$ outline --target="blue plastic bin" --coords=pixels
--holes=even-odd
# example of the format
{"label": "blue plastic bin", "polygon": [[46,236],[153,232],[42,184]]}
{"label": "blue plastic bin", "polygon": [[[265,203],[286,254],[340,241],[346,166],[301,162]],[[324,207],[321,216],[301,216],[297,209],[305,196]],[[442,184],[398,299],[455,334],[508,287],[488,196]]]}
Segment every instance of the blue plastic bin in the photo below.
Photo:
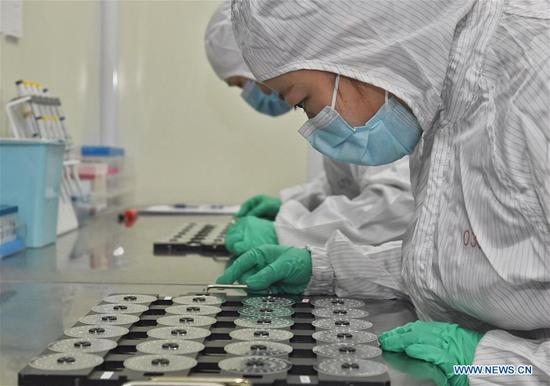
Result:
{"label": "blue plastic bin", "polygon": [[25,244],[29,247],[40,247],[54,242],[56,237],[60,183],[65,146],[63,142],[57,141],[17,139],[0,139],[0,203],[7,203],[18,206],[20,219],[25,223],[27,228]]}

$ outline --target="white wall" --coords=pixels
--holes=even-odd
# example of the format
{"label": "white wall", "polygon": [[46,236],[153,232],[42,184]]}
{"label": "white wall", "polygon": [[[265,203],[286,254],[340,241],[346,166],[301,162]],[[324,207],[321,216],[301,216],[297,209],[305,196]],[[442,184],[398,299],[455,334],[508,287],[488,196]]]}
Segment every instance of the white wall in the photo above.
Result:
{"label": "white wall", "polygon": [[17,39],[0,34],[0,136],[9,135],[10,131],[5,111],[5,103],[17,95],[14,82],[19,79],[27,79],[45,83],[55,95],[62,98],[64,111],[67,116],[67,125],[77,143],[86,139],[86,135],[98,129],[99,117],[99,3],[95,1],[75,1],[25,0],[23,4],[23,38]]}
{"label": "white wall", "polygon": [[[218,1],[119,1],[119,110],[120,140],[134,162],[136,199],[139,204],[163,202],[211,202],[236,203],[253,194],[262,193],[276,194],[281,188],[306,181],[307,142],[296,132],[305,119],[304,113],[294,112],[278,118],[267,117],[253,111],[240,97],[238,89],[231,89],[216,77],[208,64],[203,47],[204,29]],[[76,140],[84,142],[99,138],[100,56],[100,1],[78,1],[24,0],[24,36],[17,41],[0,35],[0,102],[2,106],[0,116],[1,134],[7,132],[3,105],[15,94],[14,80],[21,78],[45,82],[54,93],[62,98],[69,126]]]}
{"label": "white wall", "polygon": [[228,87],[215,76],[206,59],[203,40],[205,27],[218,2],[204,1],[129,1],[121,3],[120,16],[120,119],[122,143],[129,147],[134,156],[137,173],[136,187],[138,202],[217,201],[236,204],[252,194],[263,193],[275,194],[283,187],[302,182],[306,179],[306,141],[296,132],[305,119],[303,113],[294,112],[278,118],[264,116],[251,109],[240,97],[237,89]]}

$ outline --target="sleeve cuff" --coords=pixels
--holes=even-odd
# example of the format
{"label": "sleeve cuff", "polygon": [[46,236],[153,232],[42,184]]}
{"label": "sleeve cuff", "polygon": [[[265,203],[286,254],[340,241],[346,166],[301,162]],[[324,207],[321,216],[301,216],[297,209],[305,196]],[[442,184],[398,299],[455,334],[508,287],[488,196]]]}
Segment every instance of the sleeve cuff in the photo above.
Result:
{"label": "sleeve cuff", "polygon": [[294,186],[282,189],[279,194],[279,197],[283,203],[292,199],[296,199],[298,197],[302,196],[304,193],[305,188],[301,185],[296,185],[298,186]]}
{"label": "sleeve cuff", "polygon": [[[547,385],[550,378],[550,341],[546,335],[544,328],[539,337],[535,336],[531,339],[524,339],[511,334],[503,330],[491,330],[486,333],[480,341],[476,349],[474,359],[472,365],[491,366],[497,364],[502,364],[518,366],[528,365],[532,366],[532,373],[522,373],[509,374],[506,378],[506,384],[521,386],[538,386]],[[483,385],[494,385],[501,384],[503,378],[502,375],[486,374],[484,375],[468,375],[470,385],[474,386]]]}
{"label": "sleeve cuff", "polygon": [[317,247],[307,247],[311,254],[312,264],[312,276],[308,286],[305,291],[305,295],[315,295],[317,294],[330,295],[334,294],[334,271],[330,263],[325,249]]}

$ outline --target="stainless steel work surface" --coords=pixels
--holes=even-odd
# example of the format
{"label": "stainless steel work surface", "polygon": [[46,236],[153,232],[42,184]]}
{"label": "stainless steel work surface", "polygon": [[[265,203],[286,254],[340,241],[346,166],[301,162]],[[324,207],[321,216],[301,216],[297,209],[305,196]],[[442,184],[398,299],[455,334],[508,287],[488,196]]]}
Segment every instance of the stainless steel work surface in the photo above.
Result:
{"label": "stainless steel work surface", "polygon": [[[0,261],[0,386],[17,386],[17,373],[30,359],[44,350],[47,344],[58,338],[66,328],[73,324],[109,293],[129,292],[163,294],[172,296],[203,289],[205,285],[213,283],[218,275],[224,271],[227,260],[197,255],[166,257],[155,257],[152,251],[154,241],[168,234],[183,222],[195,221],[226,222],[229,217],[205,216],[175,216],[141,217],[133,227],[126,228],[116,223],[116,215],[104,215],[77,231],[69,233],[59,238],[56,244],[37,249],[30,249]],[[400,355],[385,354],[386,360],[390,365],[390,377],[393,385],[434,385],[427,379],[438,370],[426,363],[408,359]],[[406,302],[396,301],[375,302],[370,308],[372,320],[378,328],[378,333],[417,319],[412,307]]]}
{"label": "stainless steel work surface", "polygon": [[223,272],[228,259],[221,257],[214,258],[197,255],[175,256],[153,256],[153,241],[172,233],[182,223],[195,221],[226,222],[232,218],[224,216],[141,216],[133,227],[127,228],[117,223],[116,214],[101,216],[80,229],[59,237],[56,243],[42,248],[29,249],[0,261],[0,275],[3,280],[16,281],[94,283],[141,284],[197,284],[202,285],[210,283]]}

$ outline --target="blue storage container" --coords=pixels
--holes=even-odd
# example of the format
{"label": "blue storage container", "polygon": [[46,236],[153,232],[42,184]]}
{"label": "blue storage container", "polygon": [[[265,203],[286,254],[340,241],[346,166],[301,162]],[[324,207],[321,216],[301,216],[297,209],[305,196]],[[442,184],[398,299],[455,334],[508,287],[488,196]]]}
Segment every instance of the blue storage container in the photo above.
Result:
{"label": "blue storage container", "polygon": [[121,157],[125,155],[124,148],[107,146],[102,146],[96,145],[98,146],[83,145],[81,148],[81,155],[84,157],[114,157],[116,156]]}
{"label": "blue storage container", "polygon": [[0,203],[7,203],[18,206],[20,219],[25,223],[27,228],[25,244],[29,247],[40,247],[54,242],[56,237],[60,184],[65,145],[64,142],[58,141],[15,139],[0,139]]}

